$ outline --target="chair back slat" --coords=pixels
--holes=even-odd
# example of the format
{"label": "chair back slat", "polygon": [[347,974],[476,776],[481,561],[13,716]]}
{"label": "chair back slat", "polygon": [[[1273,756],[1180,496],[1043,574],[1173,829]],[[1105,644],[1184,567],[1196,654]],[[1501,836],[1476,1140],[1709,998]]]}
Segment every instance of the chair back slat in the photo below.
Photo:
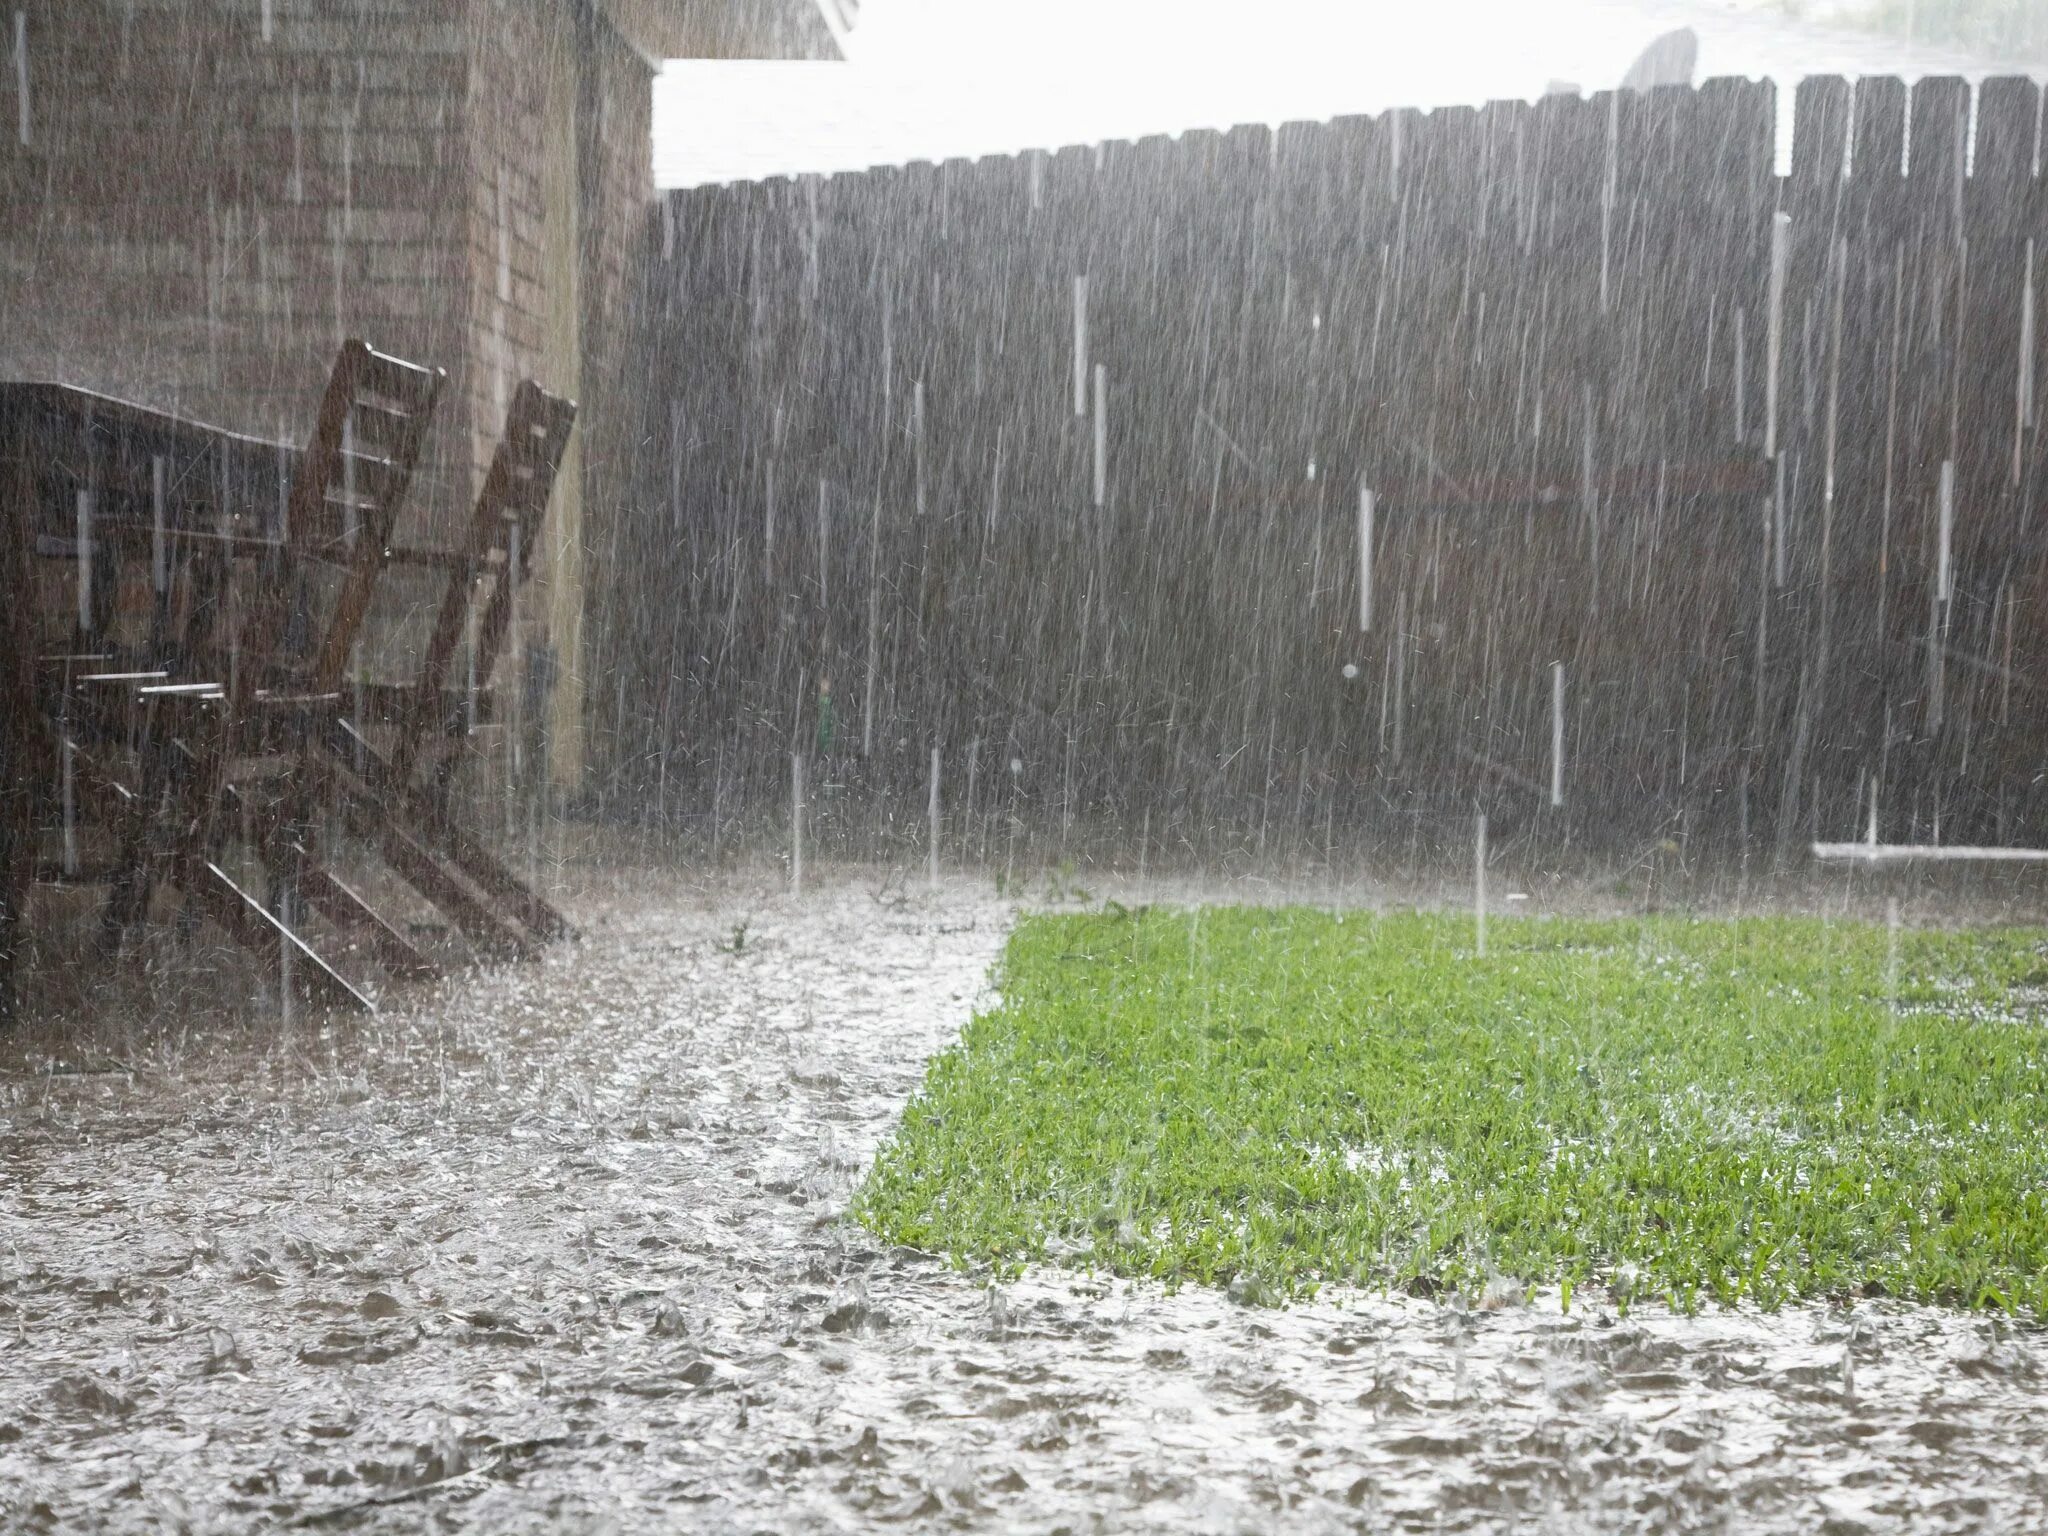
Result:
{"label": "chair back slat", "polygon": [[[400,779],[409,779],[430,722],[438,724],[446,674],[475,597],[479,572],[493,563],[497,572],[475,643],[475,676],[486,679],[495,665],[509,619],[511,591],[530,572],[531,556],[576,412],[575,402],[549,394],[528,378],[519,385],[508,413],[507,423],[460,546],[461,562],[451,571],[417,682],[415,703],[402,724],[392,761]],[[511,567],[511,529],[518,528],[518,570]]]}
{"label": "chair back slat", "polygon": [[[343,679],[386,556],[396,516],[420,456],[446,374],[381,353],[357,337],[342,343],[308,442],[289,488],[281,568],[263,585],[242,635],[242,663],[235,671],[237,700],[245,704],[260,691],[286,688],[323,694],[336,690]],[[343,564],[344,573],[324,614],[307,615],[317,636],[310,671],[298,677],[279,652],[291,626],[291,606],[301,593],[300,568],[311,559]]]}

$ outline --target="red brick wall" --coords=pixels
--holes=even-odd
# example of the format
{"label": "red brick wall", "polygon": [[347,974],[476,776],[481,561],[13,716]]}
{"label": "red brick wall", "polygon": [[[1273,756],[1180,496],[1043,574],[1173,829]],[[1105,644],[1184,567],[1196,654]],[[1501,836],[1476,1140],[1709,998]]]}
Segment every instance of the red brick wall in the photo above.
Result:
{"label": "red brick wall", "polygon": [[550,379],[539,365],[543,319],[548,301],[542,269],[543,210],[540,183],[541,134],[546,98],[546,63],[563,26],[554,9],[522,0],[478,0],[469,39],[473,111],[466,128],[472,173],[467,204],[466,260],[471,279],[466,320],[475,366],[468,381],[474,472],[480,484],[518,380],[530,373],[555,393],[576,394],[575,380]]}
{"label": "red brick wall", "polygon": [[[651,204],[651,70],[597,8],[571,0],[0,0],[0,357],[0,378],[50,378],[265,435],[303,439],[338,342],[348,334],[450,373],[432,440],[400,524],[401,539],[438,542],[467,509],[494,450],[512,389],[523,375],[578,399],[585,544],[615,518],[630,439],[628,357],[636,267]],[[548,270],[544,168],[549,149],[572,156],[576,184],[574,270]],[[27,144],[17,135],[11,23],[18,5],[26,17],[29,114]],[[382,596],[394,620],[422,595],[392,575]],[[580,356],[548,317],[574,304]],[[528,630],[537,635],[549,606],[527,605]],[[552,636],[558,653],[575,650],[574,635]]]}
{"label": "red brick wall", "polygon": [[583,387],[588,403],[584,446],[588,516],[599,526],[610,522],[619,497],[625,494],[625,458],[635,427],[631,360],[643,256],[653,207],[651,148],[651,74],[646,64],[600,21],[586,20],[590,43],[583,52],[579,111],[585,131],[580,142]]}
{"label": "red brick wall", "polygon": [[585,599],[576,660],[582,675],[566,678],[588,731],[576,754],[595,782],[602,782],[615,744],[616,672],[608,663],[606,633],[620,592],[619,563],[636,558],[633,550],[620,548],[619,531],[631,523],[625,503],[633,484],[632,460],[646,408],[642,348],[645,332],[640,306],[653,203],[651,155],[651,78],[644,63],[602,24],[586,18],[588,44],[580,53],[579,112],[585,131],[579,142],[581,313],[583,415],[581,556]]}
{"label": "red brick wall", "polygon": [[467,350],[460,322],[469,281],[461,234],[469,180],[468,147],[459,131],[469,106],[464,0],[231,0],[16,0],[27,20],[30,142],[18,142],[12,75],[0,159],[0,377],[54,377],[253,432],[303,437],[337,343],[345,334],[450,370],[452,384],[412,516],[454,489]]}

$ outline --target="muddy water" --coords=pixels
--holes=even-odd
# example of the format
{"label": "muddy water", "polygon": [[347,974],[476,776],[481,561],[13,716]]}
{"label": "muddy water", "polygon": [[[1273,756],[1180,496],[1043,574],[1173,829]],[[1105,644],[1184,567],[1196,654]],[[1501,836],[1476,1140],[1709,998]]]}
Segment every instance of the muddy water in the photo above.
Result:
{"label": "muddy water", "polygon": [[67,1047],[58,1072],[29,1035],[0,1064],[0,1529],[668,1530],[965,1529],[2016,1529],[2048,1522],[2038,1425],[2048,1402],[2048,1340],[1982,1317],[1894,1306],[1677,1317],[1503,1303],[1479,1309],[1351,1296],[1278,1311],[1047,1272],[998,1288],[916,1253],[882,1250],[838,1215],[933,1049],[966,1017],[1013,913],[980,883],[907,896],[876,878],[839,876],[793,904],[766,875],[696,887],[670,876],[591,882],[573,898],[587,935],[537,966],[472,977],[366,1022],[219,1019]]}

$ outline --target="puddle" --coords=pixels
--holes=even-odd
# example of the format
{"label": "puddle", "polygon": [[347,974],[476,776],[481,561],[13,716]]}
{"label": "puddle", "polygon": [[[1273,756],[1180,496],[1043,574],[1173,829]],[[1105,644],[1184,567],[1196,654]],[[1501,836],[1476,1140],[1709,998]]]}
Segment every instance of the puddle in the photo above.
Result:
{"label": "puddle", "polygon": [[226,1023],[170,1046],[80,1044],[94,1072],[30,1073],[17,1051],[0,1068],[0,1526],[25,1529],[713,1529],[1345,1529],[1954,1530],[2040,1525],[2048,1515],[2037,1428],[2048,1399],[2048,1338],[1987,1317],[1887,1305],[1623,1319],[1509,1304],[1490,1311],[1354,1296],[1278,1311],[1045,1271],[993,1290],[925,1255],[881,1248],[838,1215],[933,1051],[964,1021],[1012,917],[983,881],[906,895],[876,877],[815,875],[795,904],[769,875],[593,881],[571,898],[586,937],[534,966],[475,976],[372,1022]]}

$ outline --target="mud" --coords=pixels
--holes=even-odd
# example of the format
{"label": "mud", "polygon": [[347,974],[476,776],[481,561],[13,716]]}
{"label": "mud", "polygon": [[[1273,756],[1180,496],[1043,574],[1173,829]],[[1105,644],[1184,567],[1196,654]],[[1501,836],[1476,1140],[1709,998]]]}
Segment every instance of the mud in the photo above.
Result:
{"label": "mud", "polygon": [[860,1172],[936,1050],[966,1018],[1015,909],[978,880],[927,893],[875,874],[828,874],[794,902],[769,870],[696,886],[676,876],[585,877],[567,894],[586,935],[535,966],[472,975],[370,1020],[180,1017],[0,1041],[0,1529],[755,1530],[910,1529],[1931,1530],[2039,1527],[2048,1515],[2037,1428],[2048,1399],[2048,1339],[1989,1317],[1890,1305],[1678,1316],[1524,1302],[1507,1287],[1471,1305],[1341,1295],[1283,1311],[1046,1271],[1000,1287],[923,1254],[884,1250],[840,1217]]}

